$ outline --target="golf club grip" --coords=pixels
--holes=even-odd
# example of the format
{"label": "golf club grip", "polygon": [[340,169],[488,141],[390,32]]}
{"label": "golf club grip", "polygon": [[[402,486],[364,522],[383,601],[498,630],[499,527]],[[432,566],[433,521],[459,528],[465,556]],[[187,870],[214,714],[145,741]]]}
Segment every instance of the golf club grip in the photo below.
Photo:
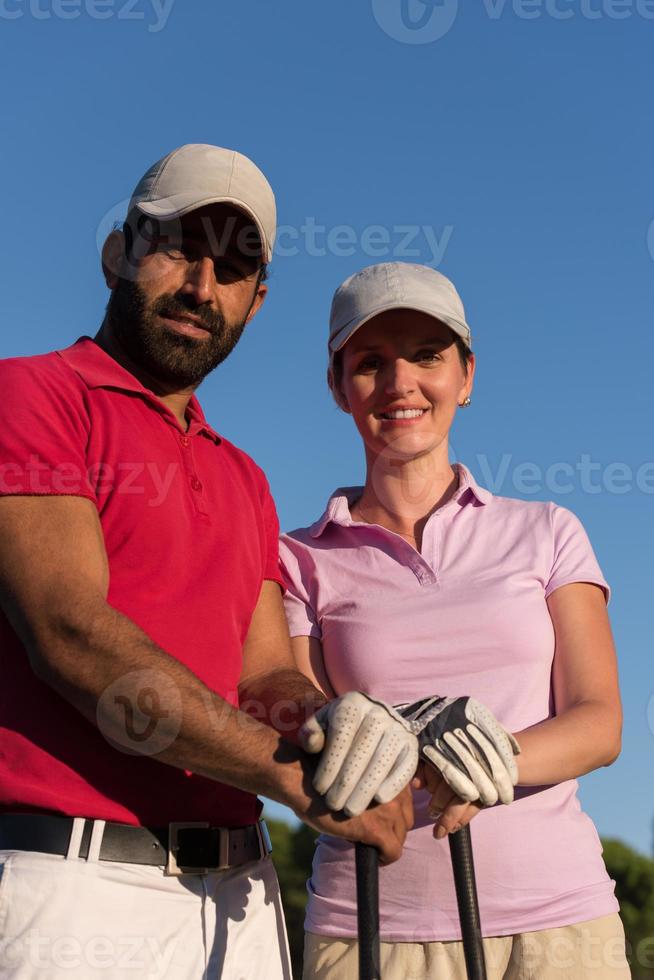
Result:
{"label": "golf club grip", "polygon": [[479,912],[470,831],[469,825],[459,831],[449,835],[449,840],[465,957],[468,980],[487,980]]}
{"label": "golf club grip", "polygon": [[356,863],[359,970],[359,980],[380,980],[379,894],[378,853],[375,847],[357,842],[355,847]]}

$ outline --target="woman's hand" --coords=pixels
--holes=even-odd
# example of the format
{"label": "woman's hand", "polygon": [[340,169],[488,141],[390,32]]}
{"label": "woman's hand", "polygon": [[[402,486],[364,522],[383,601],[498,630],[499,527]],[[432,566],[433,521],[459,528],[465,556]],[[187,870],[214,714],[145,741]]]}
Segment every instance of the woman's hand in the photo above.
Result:
{"label": "woman's hand", "polygon": [[412,784],[413,789],[425,789],[431,794],[431,798],[428,809],[428,814],[435,822],[433,834],[436,839],[442,839],[466,826],[483,808],[481,804],[468,802],[456,795],[438,770],[426,763],[420,763]]}
{"label": "woman's hand", "polygon": [[492,806],[499,800],[506,805],[514,799],[514,788],[518,780],[518,768],[514,757],[520,753],[520,748],[514,736],[501,725],[489,709],[472,697],[449,698],[433,696],[414,703],[397,705],[396,709],[418,737],[421,757],[437,768],[460,799]]}

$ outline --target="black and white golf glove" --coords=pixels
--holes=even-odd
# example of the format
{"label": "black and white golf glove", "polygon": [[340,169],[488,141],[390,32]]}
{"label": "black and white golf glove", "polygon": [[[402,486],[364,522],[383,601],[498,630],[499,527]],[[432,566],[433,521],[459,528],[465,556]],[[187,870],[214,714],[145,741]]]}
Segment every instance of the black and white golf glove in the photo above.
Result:
{"label": "black and white golf glove", "polygon": [[410,704],[397,705],[396,709],[409,724],[419,741],[420,755],[435,767],[458,796],[469,802],[479,801],[486,806],[492,806],[499,800],[505,804],[512,802],[518,777],[518,769],[514,757],[521,752],[515,737],[503,728],[489,709],[471,697],[452,698],[432,697]]}
{"label": "black and white golf glove", "polygon": [[411,727],[395,709],[385,703],[360,692],[350,692],[321,707],[299,730],[299,743],[309,753],[322,753],[313,781],[314,788],[324,797],[329,809],[336,811],[342,810],[349,816],[356,816],[362,813],[373,800],[380,803],[389,802],[408,784],[415,774],[419,759],[418,740]]}

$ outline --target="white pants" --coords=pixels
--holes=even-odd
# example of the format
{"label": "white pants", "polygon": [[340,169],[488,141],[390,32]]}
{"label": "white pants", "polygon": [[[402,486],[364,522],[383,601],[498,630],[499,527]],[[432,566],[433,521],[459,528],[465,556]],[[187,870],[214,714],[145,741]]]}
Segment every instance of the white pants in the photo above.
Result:
{"label": "white pants", "polygon": [[229,871],[167,878],[159,867],[74,859],[32,852],[0,851],[0,980],[218,980],[291,980],[291,970],[277,878],[270,857]]}

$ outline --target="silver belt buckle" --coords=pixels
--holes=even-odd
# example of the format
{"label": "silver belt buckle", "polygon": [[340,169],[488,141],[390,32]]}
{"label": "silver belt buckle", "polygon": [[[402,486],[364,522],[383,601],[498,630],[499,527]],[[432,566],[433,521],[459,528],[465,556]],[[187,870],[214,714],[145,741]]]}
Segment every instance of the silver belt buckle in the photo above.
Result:
{"label": "silver belt buckle", "polygon": [[256,826],[262,852],[261,858],[267,858],[273,851],[272,844],[267,826],[265,820],[262,819],[257,822]]}
{"label": "silver belt buckle", "polygon": [[209,829],[210,825],[208,822],[174,822],[169,824],[168,858],[164,873],[168,876],[182,876],[188,874],[205,874],[215,871],[223,870],[228,867],[229,847],[229,834],[225,828],[220,828],[219,835],[219,866],[199,867],[179,866],[177,859],[177,854],[179,850],[179,831],[186,829]]}

